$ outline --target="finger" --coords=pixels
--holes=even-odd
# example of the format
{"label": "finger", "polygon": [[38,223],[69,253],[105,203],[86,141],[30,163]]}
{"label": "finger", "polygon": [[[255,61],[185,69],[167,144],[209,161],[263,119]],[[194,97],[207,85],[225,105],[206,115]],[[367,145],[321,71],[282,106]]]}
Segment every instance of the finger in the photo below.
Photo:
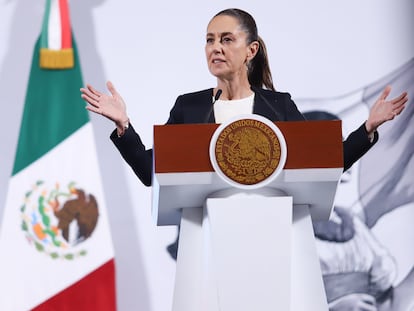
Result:
{"label": "finger", "polygon": [[102,96],[102,93],[93,87],[92,85],[88,84],[87,85],[87,89],[93,94],[97,97],[100,98],[98,97]]}
{"label": "finger", "polygon": [[110,92],[114,97],[118,94],[112,82],[110,81],[107,82],[107,87]]}
{"label": "finger", "polygon": [[405,105],[402,105],[400,106],[396,109],[394,111],[396,116],[397,115],[401,114],[401,112],[405,109]]}
{"label": "finger", "polygon": [[391,100],[391,104],[392,102],[393,104],[401,101],[405,101],[405,103],[408,99],[407,93],[405,92],[403,93],[399,96]]}
{"label": "finger", "polygon": [[81,93],[81,98],[89,104],[94,105],[94,106],[98,105],[98,103],[95,99],[91,98],[88,94],[83,93],[82,95]]}
{"label": "finger", "polygon": [[379,98],[380,100],[382,100],[380,99],[385,100],[390,93],[391,91],[391,86],[387,85],[389,86],[386,86]]}
{"label": "finger", "polygon": [[399,96],[399,97],[391,101],[392,105],[395,107],[397,107],[405,104],[408,100],[408,96]]}
{"label": "finger", "polygon": [[81,95],[81,98],[87,102],[90,103],[90,101],[93,99],[91,98],[87,95],[87,94],[83,92]]}
{"label": "finger", "polygon": [[89,105],[88,104],[85,108],[89,111],[99,114],[101,114],[101,113],[100,109],[97,108],[93,106]]}
{"label": "finger", "polygon": [[88,96],[91,100],[98,101],[101,96],[96,94],[97,93],[94,93],[90,88],[84,89],[86,88],[82,88],[81,90],[84,95]]}
{"label": "finger", "polygon": [[84,88],[80,88],[81,96],[86,96],[91,97],[92,94],[88,89]]}
{"label": "finger", "polygon": [[82,94],[81,97],[83,99],[89,104],[95,107],[100,107],[99,101],[98,101],[93,98],[92,98],[85,94]]}
{"label": "finger", "polygon": [[392,111],[398,114],[400,114],[405,107],[405,105],[408,100],[409,99],[405,99],[392,105]]}

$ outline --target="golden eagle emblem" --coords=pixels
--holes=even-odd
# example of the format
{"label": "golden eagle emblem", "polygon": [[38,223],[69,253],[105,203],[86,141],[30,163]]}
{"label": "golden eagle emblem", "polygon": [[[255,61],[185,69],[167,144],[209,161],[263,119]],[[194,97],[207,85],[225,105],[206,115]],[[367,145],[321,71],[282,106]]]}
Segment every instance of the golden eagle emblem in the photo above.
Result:
{"label": "golden eagle emblem", "polygon": [[280,142],[273,129],[266,124],[258,120],[252,119],[241,119],[227,125],[218,136],[215,145],[215,155],[218,166],[226,177],[238,183],[245,185],[253,185],[263,181],[273,174],[280,162],[281,152]]}

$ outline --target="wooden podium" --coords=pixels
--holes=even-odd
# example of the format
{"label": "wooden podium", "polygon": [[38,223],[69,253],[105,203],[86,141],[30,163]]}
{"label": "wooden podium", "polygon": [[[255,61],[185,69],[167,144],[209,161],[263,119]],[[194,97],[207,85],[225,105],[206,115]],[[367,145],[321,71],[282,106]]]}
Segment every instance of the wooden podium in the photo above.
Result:
{"label": "wooden podium", "polygon": [[152,212],[157,225],[180,225],[180,232],[173,305],[172,311],[213,311],[276,310],[291,311],[328,310],[311,221],[329,219],[336,191],[343,169],[342,134],[341,121],[274,122],[283,135],[287,148],[287,157],[282,170],[277,177],[264,187],[248,190],[238,189],[230,185],[214,171],[209,154],[210,142],[219,124],[168,125],[154,126],[154,167]]}

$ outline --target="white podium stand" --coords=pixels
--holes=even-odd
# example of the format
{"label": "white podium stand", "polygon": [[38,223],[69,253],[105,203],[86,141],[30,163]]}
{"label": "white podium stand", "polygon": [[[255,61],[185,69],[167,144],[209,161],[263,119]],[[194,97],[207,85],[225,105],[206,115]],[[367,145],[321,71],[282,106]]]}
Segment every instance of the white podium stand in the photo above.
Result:
{"label": "white podium stand", "polygon": [[313,121],[309,122],[280,122],[276,124],[285,137],[288,147],[288,155],[283,171],[266,187],[253,190],[233,189],[215,173],[210,163],[208,153],[210,140],[217,126],[213,124],[193,125],[175,125],[155,126],[154,133],[153,214],[158,225],[181,224],[172,311],[213,311],[276,310],[291,311],[328,310],[312,227],[312,219],[327,219],[330,215],[338,182],[342,173],[342,138],[340,121]]}

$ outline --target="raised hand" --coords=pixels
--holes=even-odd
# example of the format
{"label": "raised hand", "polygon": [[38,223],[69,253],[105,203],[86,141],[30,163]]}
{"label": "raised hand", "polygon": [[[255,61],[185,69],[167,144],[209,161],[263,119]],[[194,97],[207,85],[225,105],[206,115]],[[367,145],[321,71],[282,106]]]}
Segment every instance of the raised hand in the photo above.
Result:
{"label": "raised hand", "polygon": [[80,88],[81,96],[89,105],[86,106],[86,109],[90,111],[104,116],[112,121],[116,124],[117,128],[122,128],[129,121],[126,110],[126,106],[122,98],[113,85],[109,80],[106,85],[111,95],[105,94],[97,90],[89,84],[86,85],[86,88]]}
{"label": "raised hand", "polygon": [[393,119],[402,112],[405,107],[405,103],[408,101],[408,97],[407,92],[404,92],[400,95],[390,100],[386,100],[391,91],[391,87],[387,86],[372,107],[370,111],[368,119],[365,124],[368,133],[372,133],[383,123]]}

